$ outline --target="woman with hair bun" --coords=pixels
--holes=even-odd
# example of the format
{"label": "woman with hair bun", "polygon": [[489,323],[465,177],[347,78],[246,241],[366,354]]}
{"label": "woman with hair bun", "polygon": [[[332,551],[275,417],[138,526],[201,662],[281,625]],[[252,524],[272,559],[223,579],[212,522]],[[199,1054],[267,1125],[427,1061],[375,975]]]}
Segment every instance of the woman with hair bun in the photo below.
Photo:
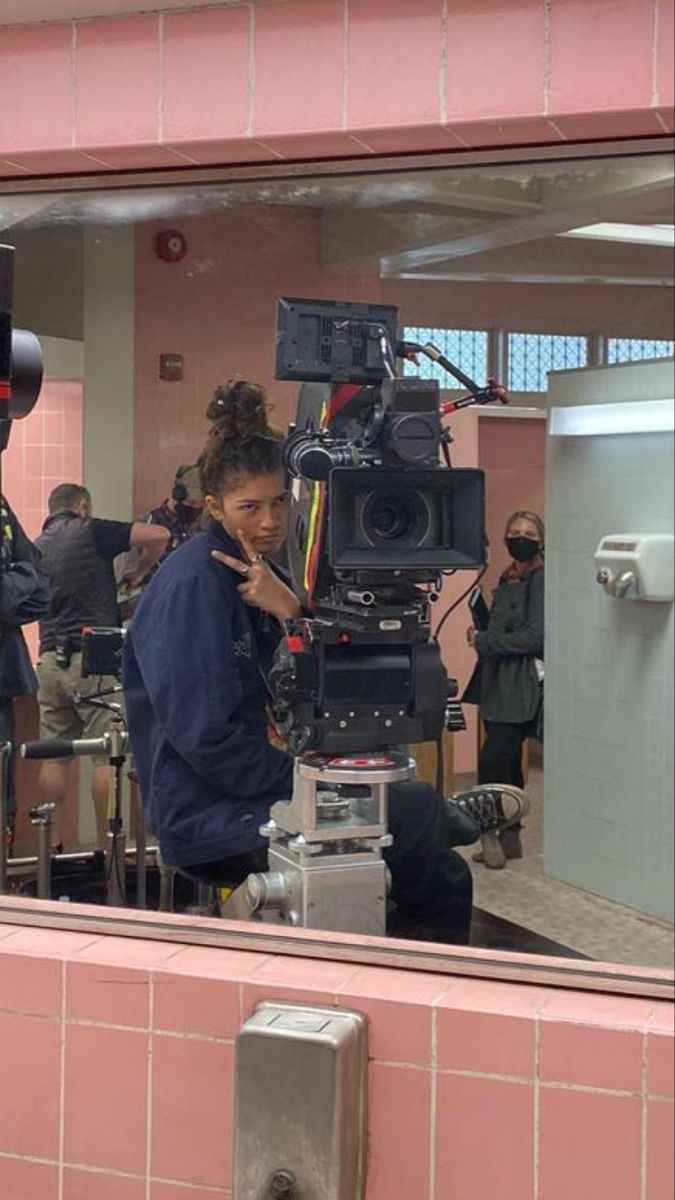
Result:
{"label": "woman with hair bun", "polygon": [[[267,844],[258,833],[275,802],[290,798],[293,784],[293,758],[268,740],[266,679],[285,621],[301,615],[300,603],[268,556],[277,553],[286,537],[289,497],[280,437],[269,425],[265,393],[258,384],[235,379],[216,391],[207,413],[212,425],[199,465],[208,518],[204,530],[174,552],[148,586],[129,629],[125,649],[124,685],[132,748],[148,823],[158,837],[164,862],[213,882],[234,884],[267,867]],[[442,801],[427,784],[390,788],[390,827],[395,842],[386,855],[393,881],[392,897],[397,909],[389,931],[446,942],[468,941],[472,899],[471,876],[465,861],[450,847],[475,841],[481,832],[467,805]]]}

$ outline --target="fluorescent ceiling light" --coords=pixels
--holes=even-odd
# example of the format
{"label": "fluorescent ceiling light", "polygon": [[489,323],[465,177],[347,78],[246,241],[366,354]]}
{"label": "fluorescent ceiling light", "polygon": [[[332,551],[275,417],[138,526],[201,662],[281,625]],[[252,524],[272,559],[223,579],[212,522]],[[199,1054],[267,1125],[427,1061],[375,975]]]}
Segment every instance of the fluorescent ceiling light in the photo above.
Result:
{"label": "fluorescent ceiling light", "polygon": [[675,226],[667,224],[645,224],[611,223],[607,222],[580,227],[564,232],[558,236],[566,237],[650,245],[657,245],[667,247],[675,247]]}
{"label": "fluorescent ceiling light", "polygon": [[552,436],[583,436],[667,432],[675,432],[675,399],[589,405],[577,405],[566,407],[553,407],[550,411],[548,432]]}

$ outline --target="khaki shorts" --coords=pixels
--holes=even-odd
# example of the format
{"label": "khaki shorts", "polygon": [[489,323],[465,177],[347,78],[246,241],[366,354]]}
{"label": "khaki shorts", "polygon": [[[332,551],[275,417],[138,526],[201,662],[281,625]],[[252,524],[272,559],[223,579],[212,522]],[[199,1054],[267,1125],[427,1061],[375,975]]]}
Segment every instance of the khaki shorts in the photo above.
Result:
{"label": "khaki shorts", "polygon": [[[73,654],[69,667],[65,668],[58,665],[55,652],[44,652],[37,665],[41,732],[42,739],[62,739],[99,738],[110,729],[111,713],[93,704],[86,703],[86,697],[113,687],[119,682],[111,676],[84,678],[81,674],[81,653]],[[122,691],[103,697],[107,703],[122,705]],[[77,692],[83,698],[77,701],[73,698]]]}

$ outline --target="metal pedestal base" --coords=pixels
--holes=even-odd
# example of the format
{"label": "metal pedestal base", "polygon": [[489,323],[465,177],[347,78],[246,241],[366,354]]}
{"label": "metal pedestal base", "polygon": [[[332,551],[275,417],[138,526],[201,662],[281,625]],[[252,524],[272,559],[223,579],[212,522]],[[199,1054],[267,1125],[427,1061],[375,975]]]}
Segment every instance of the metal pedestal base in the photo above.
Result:
{"label": "metal pedestal base", "polygon": [[388,873],[382,852],[392,843],[387,830],[389,785],[414,777],[415,763],[404,754],[386,753],[369,756],[353,755],[335,758],[310,753],[296,761],[293,801],[273,807],[272,819],[260,832],[270,839],[269,872],[250,876],[244,885],[249,911],[260,919],[292,926],[373,935],[385,934]]}

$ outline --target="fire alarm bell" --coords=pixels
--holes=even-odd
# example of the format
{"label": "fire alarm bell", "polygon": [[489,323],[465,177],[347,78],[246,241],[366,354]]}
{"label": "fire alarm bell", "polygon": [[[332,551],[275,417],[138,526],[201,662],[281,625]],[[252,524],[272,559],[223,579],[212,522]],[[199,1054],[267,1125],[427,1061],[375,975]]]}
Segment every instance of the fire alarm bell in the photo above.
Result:
{"label": "fire alarm bell", "polygon": [[159,364],[159,376],[162,381],[183,381],[183,356],[179,354],[166,353],[160,355]]}
{"label": "fire alarm bell", "polygon": [[155,240],[155,252],[160,259],[166,262],[173,263],[181,261],[185,257],[187,250],[187,241],[181,232],[175,229],[168,229],[157,233]]}

